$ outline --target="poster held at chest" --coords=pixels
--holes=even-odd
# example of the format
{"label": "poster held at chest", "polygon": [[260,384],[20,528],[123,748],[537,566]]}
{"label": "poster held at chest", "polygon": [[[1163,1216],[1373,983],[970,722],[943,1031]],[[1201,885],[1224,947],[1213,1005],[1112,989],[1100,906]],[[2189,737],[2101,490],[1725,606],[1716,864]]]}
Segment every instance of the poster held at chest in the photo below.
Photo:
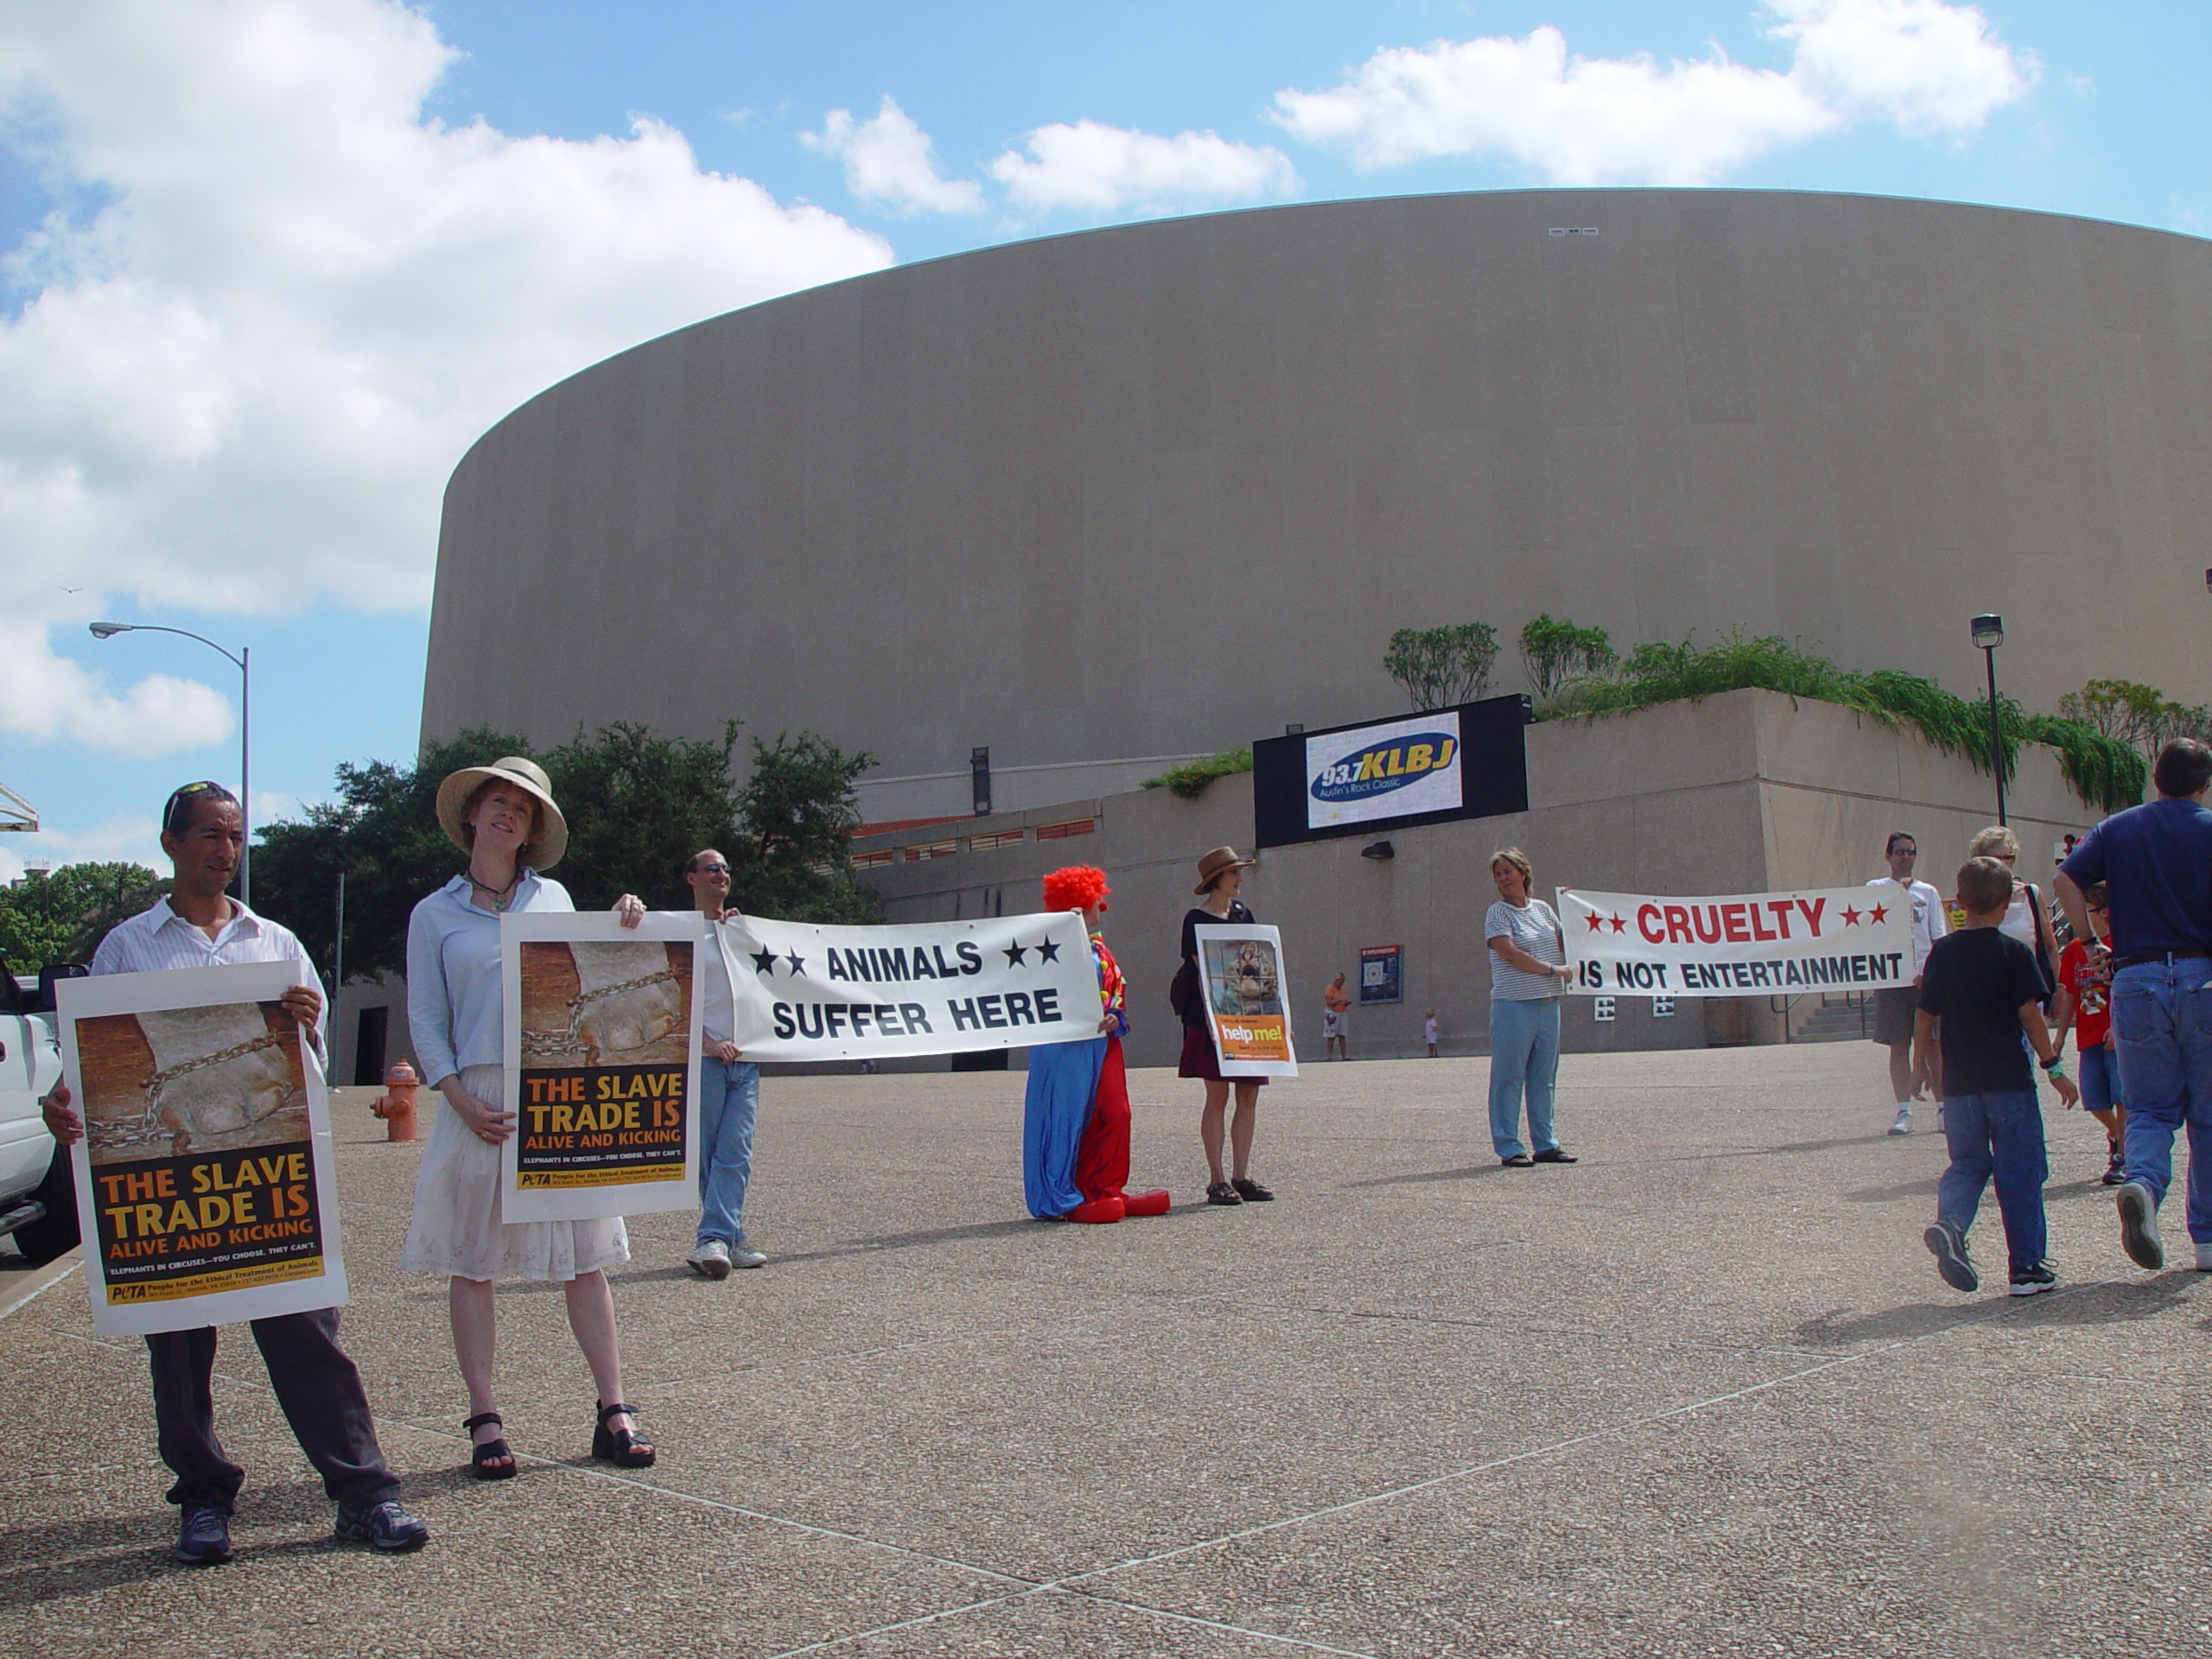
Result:
{"label": "poster held at chest", "polygon": [[607,912],[509,912],[501,918],[501,965],[506,1050],[505,1109],[515,1115],[516,1132],[502,1143],[503,1214],[508,1223],[594,1219],[696,1206],[696,1110],[701,1036],[696,975],[706,925],[697,912],[651,912],[633,929]]}
{"label": "poster held at chest", "polygon": [[324,1080],[310,1046],[279,999],[296,981],[293,963],[268,963],[62,980],[55,989],[65,1073],[76,1089],[87,1130],[72,1153],[79,1217],[86,1218],[85,1271],[96,1333],[141,1335],[341,1306],[347,1300]]}
{"label": "poster held at chest", "polygon": [[1810,990],[1860,991],[1910,985],[1913,978],[1910,905],[1895,889],[1859,887],[1718,897],[1678,898],[1559,888],[1556,901],[1567,962],[1577,969],[1571,990],[1586,995],[1730,996],[1790,994]]}
{"label": "poster held at chest", "polygon": [[1202,993],[1223,1077],[1295,1077],[1298,1074],[1289,1012],[1290,998],[1278,929],[1264,925],[1203,925],[1192,929],[1198,950]]}

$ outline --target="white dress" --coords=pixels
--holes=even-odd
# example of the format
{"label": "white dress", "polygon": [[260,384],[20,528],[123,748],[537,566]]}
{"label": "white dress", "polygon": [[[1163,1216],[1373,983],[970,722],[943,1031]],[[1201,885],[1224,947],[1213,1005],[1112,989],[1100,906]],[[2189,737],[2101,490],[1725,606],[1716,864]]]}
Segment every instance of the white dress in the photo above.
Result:
{"label": "white dress", "polygon": [[[505,1224],[501,1212],[500,1148],[480,1140],[449,1109],[440,1109],[424,1146],[400,1268],[480,1281],[506,1276],[561,1281],[631,1259],[622,1219]],[[470,903],[467,878],[459,877],[417,905],[410,921],[408,958],[410,1021],[426,1083],[434,1084],[457,1073],[466,1091],[499,1108],[505,1103],[498,916]],[[514,910],[570,911],[574,906],[561,886],[527,872],[515,891]]]}

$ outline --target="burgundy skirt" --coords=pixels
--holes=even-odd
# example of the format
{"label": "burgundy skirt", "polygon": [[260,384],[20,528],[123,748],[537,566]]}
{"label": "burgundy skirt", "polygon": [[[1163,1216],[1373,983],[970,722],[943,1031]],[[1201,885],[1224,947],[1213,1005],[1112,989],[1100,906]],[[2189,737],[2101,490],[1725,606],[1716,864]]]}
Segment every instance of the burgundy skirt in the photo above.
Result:
{"label": "burgundy skirt", "polygon": [[[1185,1027],[1185,1037],[1178,1070],[1179,1077],[1213,1081],[1223,1080],[1211,1032],[1201,1027]],[[1264,1077],[1230,1079],[1233,1083],[1263,1084],[1269,1080]]]}

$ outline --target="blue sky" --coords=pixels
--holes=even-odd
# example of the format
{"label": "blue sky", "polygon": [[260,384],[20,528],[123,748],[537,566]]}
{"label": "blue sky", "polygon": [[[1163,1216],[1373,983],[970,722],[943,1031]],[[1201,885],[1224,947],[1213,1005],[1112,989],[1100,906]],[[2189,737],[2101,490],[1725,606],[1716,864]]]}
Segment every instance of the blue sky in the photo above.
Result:
{"label": "blue sky", "polygon": [[2066,212],[2212,235],[2212,5],[1858,0],[1670,3],[1011,5],[594,3],[582,0],[215,0],[153,12],[115,0],[54,7],[0,3],[0,781],[41,806],[49,833],[0,838],[0,880],[27,859],[152,855],[152,810],[178,780],[236,777],[235,671],[192,642],[140,633],[96,644],[84,625],[99,616],[186,627],[255,653],[254,777],[258,816],[324,795],[340,760],[404,757],[415,741],[439,492],[467,442],[533,391],[613,351],[700,317],[888,264],[1154,214],[1344,196],[1599,182],[1705,184],[1920,195]]}

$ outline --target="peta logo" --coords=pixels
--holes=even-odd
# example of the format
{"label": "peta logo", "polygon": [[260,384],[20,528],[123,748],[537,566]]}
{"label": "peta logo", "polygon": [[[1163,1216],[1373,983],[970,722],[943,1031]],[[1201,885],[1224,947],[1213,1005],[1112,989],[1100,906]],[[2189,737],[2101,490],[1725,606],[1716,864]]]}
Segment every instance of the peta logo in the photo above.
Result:
{"label": "peta logo", "polygon": [[1332,804],[1360,800],[1402,788],[1450,766],[1457,758],[1457,740],[1443,733],[1422,733],[1389,741],[1347,755],[1320,770],[1309,789],[1313,799]]}

